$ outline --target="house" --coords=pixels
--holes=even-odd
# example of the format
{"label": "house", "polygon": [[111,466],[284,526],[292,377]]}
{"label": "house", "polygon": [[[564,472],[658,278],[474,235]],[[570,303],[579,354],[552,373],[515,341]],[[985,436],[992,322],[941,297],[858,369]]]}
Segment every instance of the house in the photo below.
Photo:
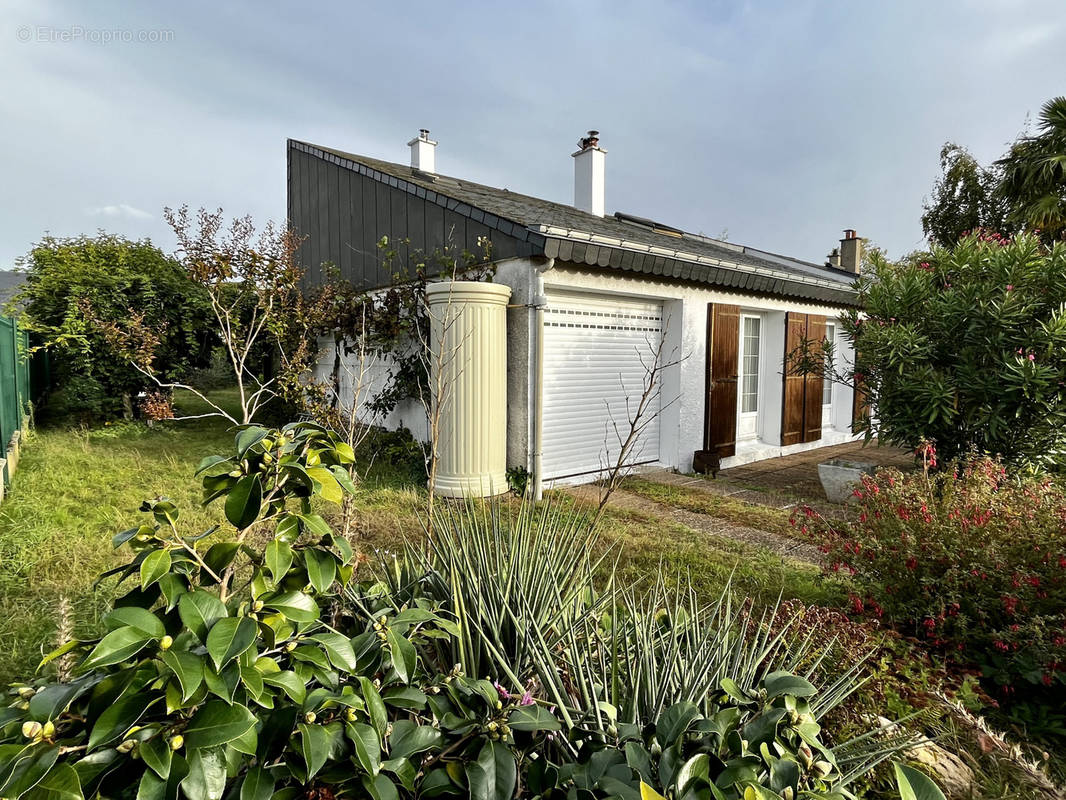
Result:
{"label": "house", "polygon": [[[309,239],[299,252],[310,280],[322,280],[322,262],[332,262],[348,280],[367,288],[386,286],[391,278],[380,262],[376,244],[384,234],[429,252],[447,243],[475,250],[480,237],[489,237],[497,269],[494,280],[512,289],[507,315],[507,462],[541,476],[546,483],[591,480],[612,462],[619,446],[613,430],[643,391],[649,361],[659,352],[665,365],[652,419],[632,455],[633,464],[655,464],[686,471],[702,466],[726,467],[851,440],[856,403],[851,388],[815,375],[786,375],[786,356],[802,339],[835,341],[840,361],[851,359],[848,343],[839,335],[841,314],[857,303],[853,284],[860,268],[862,241],[851,229],[823,265],[690,233],[641,217],[605,211],[605,153],[594,130],[581,140],[573,156],[575,168],[573,207],[437,173],[434,142],[425,129],[410,142],[411,164],[397,164],[295,140],[288,142],[288,212],[290,223]],[[396,410],[388,422],[424,432],[426,416],[419,406]]]}

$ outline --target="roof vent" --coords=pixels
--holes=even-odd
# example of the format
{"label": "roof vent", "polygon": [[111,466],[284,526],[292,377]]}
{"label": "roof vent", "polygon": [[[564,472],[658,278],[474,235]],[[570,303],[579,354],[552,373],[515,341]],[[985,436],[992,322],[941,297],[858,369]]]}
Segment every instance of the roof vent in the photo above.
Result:
{"label": "roof vent", "polygon": [[599,132],[591,129],[586,136],[580,138],[578,142],[579,150],[571,155],[575,160],[574,207],[600,217],[605,215],[605,156],[607,151],[599,147]]}
{"label": "roof vent", "polygon": [[438,143],[429,139],[429,129],[420,129],[418,136],[408,142],[411,152],[411,167],[426,173],[435,173],[435,149]]}

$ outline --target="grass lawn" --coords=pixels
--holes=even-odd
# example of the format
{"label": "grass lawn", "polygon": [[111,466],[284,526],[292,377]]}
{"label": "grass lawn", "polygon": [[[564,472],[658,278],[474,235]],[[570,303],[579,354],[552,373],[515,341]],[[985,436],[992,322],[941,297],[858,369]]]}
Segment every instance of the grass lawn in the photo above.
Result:
{"label": "grass lawn", "polygon": [[[201,507],[199,484],[191,473],[203,455],[226,451],[232,442],[227,423],[216,418],[162,424],[152,428],[132,423],[116,423],[89,429],[42,428],[31,436],[7,498],[0,507],[0,681],[28,674],[55,642],[62,597],[70,601],[74,631],[92,636],[112,596],[112,581],[93,588],[97,575],[123,559],[110,548],[111,535],[140,522],[139,504],[148,497],[167,496],[176,502],[186,524],[197,531],[222,521],[221,506]],[[687,575],[707,597],[715,596],[730,579],[744,593],[771,604],[781,594],[811,603],[837,605],[845,594],[843,585],[824,579],[816,569],[786,561],[763,550],[706,534],[635,511],[610,510],[600,525],[606,544],[617,548],[620,576],[637,584],[655,572],[661,560],[676,579]],[[388,460],[378,458],[361,488],[359,536],[365,550],[396,549],[404,537],[421,535],[419,517],[426,494]],[[726,500],[708,513],[744,515],[746,524],[787,525],[786,519],[753,519],[764,511]],[[179,399],[179,409],[189,414],[202,411],[191,398]],[[575,504],[573,498],[557,492],[556,499],[563,506]],[[222,391],[213,398],[225,405],[235,398]]]}
{"label": "grass lawn", "polygon": [[[88,429],[42,428],[30,436],[9,494],[0,507],[0,680],[6,682],[31,674],[43,653],[53,648],[62,619],[60,599],[67,598],[75,634],[94,635],[115,588],[111,580],[94,589],[95,576],[124,557],[111,549],[111,535],[140,522],[139,504],[146,498],[165,495],[177,502],[184,522],[199,531],[222,520],[221,506],[201,507],[199,485],[192,472],[202,456],[229,450],[232,440],[228,424],[215,418],[147,426],[121,423]],[[730,580],[738,591],[764,604],[794,597],[810,605],[840,607],[847,600],[848,584],[824,577],[816,567],[785,559],[759,547],[701,532],[645,511],[609,508],[600,525],[605,547],[613,548],[621,578],[639,585],[654,576],[662,563],[670,580],[689,579],[704,597],[715,597]],[[419,537],[426,492],[413,481],[403,458],[392,455],[377,458],[359,489],[358,543],[364,552],[398,550],[404,537]],[[751,506],[734,500],[633,479],[624,488],[661,503],[776,533],[788,533],[788,512]],[[978,781],[985,797],[1037,797],[1020,787],[1017,772],[1011,765],[999,780],[982,774]],[[550,496],[558,508],[581,505],[572,495],[554,491]],[[999,761],[976,753],[983,770],[1000,770]],[[189,414],[201,410],[187,400],[180,407]],[[215,399],[227,404],[234,397],[219,392]]]}

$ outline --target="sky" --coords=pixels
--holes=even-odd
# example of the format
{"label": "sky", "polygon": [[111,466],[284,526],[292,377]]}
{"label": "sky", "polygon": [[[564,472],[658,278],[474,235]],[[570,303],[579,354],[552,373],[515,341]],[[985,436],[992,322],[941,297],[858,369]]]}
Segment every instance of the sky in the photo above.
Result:
{"label": "sky", "polygon": [[93,234],[99,229],[175,248],[161,211],[166,205],[217,208],[261,222],[286,215],[286,141],[289,137],[400,163],[410,160],[406,142],[424,127],[437,142],[437,172],[561,202],[573,202],[573,150],[584,131],[598,129],[607,152],[607,212],[622,211],[754,247],[820,262],[848,227],[898,257],[924,244],[919,215],[939,171],[938,150],[948,139],[966,145],[983,163],[998,158],[1049,98],[1066,93],[1066,2],[1062,0],[767,0],[763,2],[606,0],[497,2],[353,0],[349,2],[67,2],[4,0],[0,12],[0,266],[8,269],[42,237]]}

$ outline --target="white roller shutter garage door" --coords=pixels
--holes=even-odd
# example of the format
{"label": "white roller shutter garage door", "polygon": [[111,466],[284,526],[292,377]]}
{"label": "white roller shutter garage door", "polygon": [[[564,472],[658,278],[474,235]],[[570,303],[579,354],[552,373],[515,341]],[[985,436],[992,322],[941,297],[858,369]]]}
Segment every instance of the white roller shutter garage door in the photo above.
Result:
{"label": "white roller shutter garage door", "polygon": [[[662,335],[662,304],[595,295],[549,292],[544,321],[543,447],[542,466],[545,481],[592,476],[615,463],[630,428],[629,420],[637,409],[654,356]],[[657,395],[649,406],[647,415],[654,415],[627,458],[628,465],[655,463],[659,457],[659,421],[660,399]]]}

